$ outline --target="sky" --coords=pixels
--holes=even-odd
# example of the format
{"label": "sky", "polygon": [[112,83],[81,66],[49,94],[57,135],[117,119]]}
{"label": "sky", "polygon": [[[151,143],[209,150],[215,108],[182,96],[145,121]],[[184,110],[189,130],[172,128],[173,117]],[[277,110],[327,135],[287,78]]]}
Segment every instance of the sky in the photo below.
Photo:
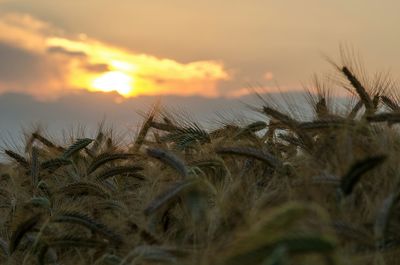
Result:
{"label": "sky", "polygon": [[[239,107],[238,102],[250,93],[249,87],[261,87],[267,92],[275,92],[277,87],[285,91],[300,91],[313,73],[321,74],[332,70],[332,66],[324,59],[325,54],[336,60],[340,44],[351,46],[363,56],[367,69],[382,71],[390,70],[396,79],[400,69],[399,50],[400,45],[399,22],[400,1],[391,0],[337,0],[333,1],[315,0],[294,1],[284,0],[206,0],[198,1],[176,0],[150,0],[146,1],[126,0],[0,0],[0,102],[6,101],[11,97],[14,103],[0,115],[0,137],[7,130],[28,122],[35,123],[54,124],[54,119],[61,124],[71,120],[94,124],[112,110],[131,108],[133,113],[145,107],[141,103],[165,97],[167,103],[178,107],[191,106],[188,102],[200,103],[195,114],[203,116],[211,110],[215,112]],[[112,117],[117,126],[127,123],[124,118]],[[30,108],[29,113],[20,113],[21,106]],[[84,112],[93,114],[86,121]],[[49,118],[46,112],[52,112],[53,119]],[[73,105],[80,101],[85,107]],[[58,110],[57,104],[66,106]],[[102,103],[97,105],[94,99]]]}

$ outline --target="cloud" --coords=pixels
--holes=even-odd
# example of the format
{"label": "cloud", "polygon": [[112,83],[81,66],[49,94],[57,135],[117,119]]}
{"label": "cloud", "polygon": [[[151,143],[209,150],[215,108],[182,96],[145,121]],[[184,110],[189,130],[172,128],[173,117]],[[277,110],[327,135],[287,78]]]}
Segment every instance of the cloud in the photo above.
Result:
{"label": "cloud", "polygon": [[[104,76],[112,72],[118,72],[122,79],[122,74],[128,76],[132,79],[131,90],[127,92],[125,96],[152,95],[164,95],[168,94],[181,95],[200,95],[212,97],[219,96],[217,85],[219,81],[226,80],[230,78],[222,63],[214,61],[199,61],[183,64],[171,59],[161,58],[146,54],[134,53],[130,51],[94,40],[87,38],[77,40],[61,38],[48,38],[48,45],[51,47],[61,47],[66,51],[70,53],[82,53],[86,54],[86,62],[95,65],[104,64],[109,66],[109,72],[105,72]],[[78,84],[85,83],[89,90],[97,90],[90,85],[98,81],[103,76],[91,76],[81,72],[82,68],[76,67],[72,70],[75,76],[82,77],[86,77],[86,80],[78,79],[73,83]],[[121,81],[123,80],[114,80],[117,85]],[[121,92],[117,87],[116,91]]]}
{"label": "cloud", "polygon": [[185,96],[198,95],[210,97],[222,96],[217,85],[222,81],[228,80],[232,77],[221,62],[211,60],[182,63],[166,58],[160,58],[147,54],[135,52],[90,38],[85,35],[71,36],[45,22],[27,15],[19,14],[5,14],[0,17],[0,72],[0,92],[16,92],[29,94],[43,100],[52,99],[75,90],[102,91],[116,91],[125,97],[133,97],[143,95],[181,95]]}
{"label": "cloud", "polygon": [[71,57],[86,57],[86,54],[82,52],[76,51],[69,51],[61,47],[53,46],[55,47],[49,47],[47,50],[48,53],[53,54],[62,54]]}
{"label": "cloud", "polygon": [[37,52],[43,51],[46,47],[45,43],[46,39],[46,36],[54,34],[58,31],[43,21],[36,19],[31,16],[27,14],[20,14],[12,13],[10,14],[5,14],[1,15],[0,20],[0,32],[3,32],[0,35],[0,42],[6,43],[26,50]]}
{"label": "cloud", "polygon": [[92,72],[96,72],[100,73],[109,71],[110,69],[109,65],[105,64],[100,64],[102,63],[96,64],[89,64],[89,63],[84,66],[87,71]]}
{"label": "cloud", "polygon": [[55,98],[67,92],[64,88],[65,79],[64,74],[64,70],[61,63],[53,58],[47,57],[41,54],[34,53],[27,50],[22,49],[18,47],[14,47],[4,43],[0,43],[0,93],[9,92],[13,92],[24,93],[32,95],[39,99],[48,99]]}
{"label": "cloud", "polygon": [[41,59],[39,55],[33,54],[25,50],[2,43],[0,43],[0,57],[2,62],[4,62],[0,64],[0,80],[7,82],[18,80],[25,81],[32,81],[39,75],[41,75],[42,68]]}

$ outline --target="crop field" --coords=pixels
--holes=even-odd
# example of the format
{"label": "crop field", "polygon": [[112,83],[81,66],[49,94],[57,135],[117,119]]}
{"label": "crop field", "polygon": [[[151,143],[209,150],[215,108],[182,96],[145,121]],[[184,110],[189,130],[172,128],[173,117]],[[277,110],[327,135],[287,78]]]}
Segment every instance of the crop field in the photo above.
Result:
{"label": "crop field", "polygon": [[400,98],[396,94],[396,83],[383,74],[367,78],[354,65],[344,63],[335,66],[341,79],[335,84],[348,98],[346,105],[340,107],[328,84],[316,79],[315,89],[307,94],[311,117],[292,108],[280,104],[260,94],[260,105],[250,107],[262,117],[254,121],[228,122],[215,122],[216,128],[207,130],[194,121],[156,106],[148,112],[134,140],[128,144],[121,144],[111,131],[100,127],[94,139],[74,135],[62,142],[55,140],[44,132],[36,131],[26,134],[25,147],[20,149],[3,147],[3,157],[8,161],[0,166],[0,264],[26,265],[33,264],[89,264],[106,265],[153,264],[288,265],[292,264],[363,265],[397,264],[400,251],[400,136],[397,124],[400,120]]}

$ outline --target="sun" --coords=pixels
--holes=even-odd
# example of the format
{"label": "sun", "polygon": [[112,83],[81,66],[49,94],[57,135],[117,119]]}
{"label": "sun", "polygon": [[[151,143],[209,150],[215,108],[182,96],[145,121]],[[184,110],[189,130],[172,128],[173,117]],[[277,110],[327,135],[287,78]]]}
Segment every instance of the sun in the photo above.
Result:
{"label": "sun", "polygon": [[104,74],[94,79],[91,85],[94,89],[105,92],[115,91],[119,93],[120,95],[124,96],[128,96],[132,93],[134,82],[133,77],[122,72],[116,71],[112,71]]}

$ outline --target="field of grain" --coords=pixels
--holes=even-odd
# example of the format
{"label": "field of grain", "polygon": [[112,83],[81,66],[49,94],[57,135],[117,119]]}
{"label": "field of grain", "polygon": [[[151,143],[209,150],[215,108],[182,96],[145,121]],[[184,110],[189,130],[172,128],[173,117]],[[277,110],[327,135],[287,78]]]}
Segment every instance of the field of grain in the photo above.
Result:
{"label": "field of grain", "polygon": [[318,81],[314,82],[317,89],[307,96],[313,112],[311,119],[301,119],[302,113],[291,112],[268,99],[260,100],[260,106],[252,106],[253,110],[265,116],[256,121],[238,123],[227,122],[212,130],[206,130],[196,122],[163,111],[156,106],[147,115],[133,142],[127,145],[118,143],[111,131],[100,128],[96,137],[71,139],[61,143],[39,131],[27,134],[24,150],[4,148],[3,153],[8,162],[0,167],[0,264],[95,264],[102,265],[143,264],[197,264],[245,265],[321,264],[336,265],[397,264],[396,259],[400,254],[400,137],[397,124],[400,120],[400,100],[393,92],[395,85],[386,75],[379,75],[369,80],[357,74],[357,68],[345,64],[336,67],[341,77],[342,90],[352,93],[347,105],[339,110],[329,89]]}

